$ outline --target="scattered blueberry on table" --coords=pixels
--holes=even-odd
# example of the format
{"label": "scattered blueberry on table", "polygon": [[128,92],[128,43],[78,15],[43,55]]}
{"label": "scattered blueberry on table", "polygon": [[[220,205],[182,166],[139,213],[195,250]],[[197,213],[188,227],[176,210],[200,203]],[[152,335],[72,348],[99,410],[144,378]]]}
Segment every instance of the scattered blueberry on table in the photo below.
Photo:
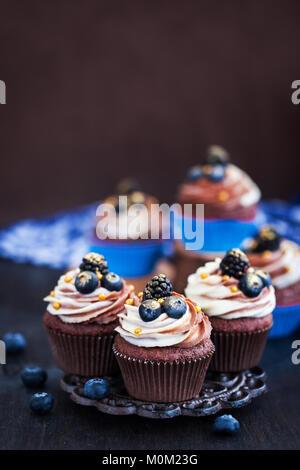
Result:
{"label": "scattered blueberry on table", "polygon": [[30,400],[30,409],[35,413],[40,415],[44,415],[48,413],[52,410],[54,403],[54,399],[51,394],[45,393],[47,392],[43,392],[41,393],[37,393],[33,394]]}
{"label": "scattered blueberry on table", "polygon": [[26,366],[21,372],[21,378],[23,382],[26,387],[33,388],[40,387],[44,385],[47,379],[47,372],[40,367],[36,366]]}
{"label": "scattered blueberry on table", "polygon": [[9,332],[4,335],[3,339],[5,343],[6,348],[6,352],[9,354],[15,354],[19,353],[25,349],[27,343],[25,337],[20,333],[13,333]]}
{"label": "scattered blueberry on table", "polygon": [[226,435],[234,435],[239,430],[240,426],[239,421],[231,415],[229,414],[225,414],[217,417],[214,422],[213,429],[215,433]]}
{"label": "scattered blueberry on table", "polygon": [[92,378],[94,379],[90,379],[85,383],[84,388],[84,393],[86,397],[93,399],[100,399],[104,398],[109,395],[110,391],[110,387],[108,382],[104,379],[100,378]]}

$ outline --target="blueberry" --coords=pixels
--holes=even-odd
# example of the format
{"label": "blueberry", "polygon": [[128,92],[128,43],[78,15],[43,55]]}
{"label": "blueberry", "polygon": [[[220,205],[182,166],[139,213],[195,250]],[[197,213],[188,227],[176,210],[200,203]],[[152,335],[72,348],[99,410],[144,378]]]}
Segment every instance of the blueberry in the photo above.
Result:
{"label": "blueberry", "polygon": [[43,386],[47,379],[47,372],[40,367],[36,366],[28,366],[30,367],[25,367],[21,372],[21,378],[25,386],[32,388]]}
{"label": "blueberry", "polygon": [[51,394],[45,393],[47,392],[43,392],[41,393],[37,393],[33,394],[30,400],[30,407],[33,412],[37,414],[42,415],[46,414],[52,410],[54,404],[54,400]]}
{"label": "blueberry", "polygon": [[263,280],[259,276],[254,273],[250,272],[252,273],[245,273],[241,278],[238,285],[240,290],[244,293],[245,296],[253,298],[253,297],[257,297],[261,292],[264,286]]}
{"label": "blueberry", "polygon": [[114,272],[110,272],[102,278],[101,283],[103,287],[110,291],[119,291],[121,290],[123,286],[123,282],[121,278],[116,274],[112,273]]}
{"label": "blueberry", "polygon": [[83,294],[89,294],[93,292],[98,286],[99,285],[99,281],[95,273],[91,271],[81,271],[77,276],[75,280],[75,286],[78,291]]}
{"label": "blueberry", "polygon": [[25,337],[21,334],[19,333],[6,333],[3,339],[5,343],[6,348],[6,352],[9,354],[15,354],[20,352],[24,350],[26,346],[26,341]]}
{"label": "blueberry", "polygon": [[156,300],[152,299],[149,299],[142,302],[139,307],[139,314],[141,318],[144,322],[149,322],[154,320],[160,316],[162,312],[160,303]]}
{"label": "blueberry", "polygon": [[270,275],[268,273],[261,270],[255,270],[255,272],[254,273],[261,278],[265,287],[268,286],[269,286],[273,283],[272,282]]}
{"label": "blueberry", "polygon": [[224,415],[217,417],[214,422],[213,428],[215,433],[223,434],[228,435],[233,435],[239,430],[240,426],[239,421],[232,416],[233,415],[224,414]]}
{"label": "blueberry", "polygon": [[201,166],[194,166],[189,170],[187,175],[187,179],[191,181],[195,181],[199,179],[203,176],[203,174]]}
{"label": "blueberry", "polygon": [[169,317],[177,319],[181,318],[185,313],[187,309],[187,306],[183,299],[177,296],[173,295],[165,299],[164,303],[163,304],[163,310]]}
{"label": "blueberry", "polygon": [[210,170],[211,171],[207,172],[206,176],[210,181],[214,182],[218,182],[224,179],[225,175],[225,168],[224,166],[220,164],[215,164],[217,165],[212,165]]}
{"label": "blueberry", "polygon": [[88,398],[95,399],[101,399],[109,395],[110,391],[110,387],[108,382],[104,379],[100,378],[92,378],[87,381],[84,386],[84,393]]}

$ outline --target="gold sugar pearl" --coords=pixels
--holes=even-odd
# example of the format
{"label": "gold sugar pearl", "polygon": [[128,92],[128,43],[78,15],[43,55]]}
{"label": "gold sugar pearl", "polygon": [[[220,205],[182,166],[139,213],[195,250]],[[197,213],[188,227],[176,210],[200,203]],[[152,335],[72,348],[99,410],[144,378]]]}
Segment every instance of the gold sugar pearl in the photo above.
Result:
{"label": "gold sugar pearl", "polygon": [[98,297],[100,301],[101,300],[105,300],[106,299],[106,295],[105,295],[102,293],[100,293]]}
{"label": "gold sugar pearl", "polygon": [[219,201],[224,202],[225,202],[229,199],[229,195],[227,191],[223,190],[218,193],[218,197]]}
{"label": "gold sugar pearl", "polygon": [[142,329],[141,328],[137,328],[134,330],[134,334],[137,335],[139,335],[142,331]]}
{"label": "gold sugar pearl", "polygon": [[205,164],[202,168],[203,175],[204,174],[209,175],[211,173],[212,167],[211,165],[207,164],[206,166]]}
{"label": "gold sugar pearl", "polygon": [[265,259],[269,258],[271,256],[271,252],[268,250],[267,250],[263,252],[262,257]]}
{"label": "gold sugar pearl", "polygon": [[62,305],[58,302],[54,302],[53,304],[53,308],[57,310],[59,310],[61,306]]}
{"label": "gold sugar pearl", "polygon": [[130,298],[128,299],[127,299],[125,303],[128,305],[133,305],[134,300]]}
{"label": "gold sugar pearl", "polygon": [[287,266],[285,268],[285,272],[288,273],[291,271],[291,267]]}
{"label": "gold sugar pearl", "polygon": [[202,272],[201,274],[201,278],[204,279],[205,279],[209,276],[208,275],[206,272]]}
{"label": "gold sugar pearl", "polygon": [[163,298],[159,298],[158,301],[161,306],[164,302],[164,299]]}
{"label": "gold sugar pearl", "polygon": [[133,292],[135,288],[134,285],[130,285],[129,288],[130,291]]}
{"label": "gold sugar pearl", "polygon": [[230,289],[232,293],[237,293],[239,289],[238,288],[236,285],[232,285]]}
{"label": "gold sugar pearl", "polygon": [[64,280],[66,283],[70,283],[72,281],[72,277],[68,275],[66,275],[64,279]]}
{"label": "gold sugar pearl", "polygon": [[137,294],[138,298],[142,298],[143,296],[143,292],[140,292]]}
{"label": "gold sugar pearl", "polygon": [[201,309],[197,304],[196,309],[197,313],[201,312]]}
{"label": "gold sugar pearl", "polygon": [[100,272],[97,272],[96,275],[99,281],[100,280],[104,277],[103,276]]}
{"label": "gold sugar pearl", "polygon": [[55,296],[55,293],[53,289],[50,293],[50,296],[53,297]]}
{"label": "gold sugar pearl", "polygon": [[222,277],[222,281],[225,282],[229,280],[229,275],[223,275]]}

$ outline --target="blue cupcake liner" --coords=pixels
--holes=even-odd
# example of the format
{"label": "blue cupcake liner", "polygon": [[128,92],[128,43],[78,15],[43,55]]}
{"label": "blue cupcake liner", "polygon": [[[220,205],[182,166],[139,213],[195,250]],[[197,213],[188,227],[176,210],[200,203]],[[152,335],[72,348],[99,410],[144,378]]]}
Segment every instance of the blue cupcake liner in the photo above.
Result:
{"label": "blue cupcake liner", "polygon": [[[259,211],[257,215],[252,221],[229,220],[225,219],[215,220],[201,220],[193,218],[183,217],[175,213],[174,220],[174,229],[175,237],[181,237],[183,243],[186,249],[198,252],[224,252],[233,248],[237,248],[241,247],[245,239],[255,236],[264,219],[263,215]],[[196,242],[195,232],[197,232],[198,244]]]}
{"label": "blue cupcake liner", "polygon": [[126,241],[122,242],[106,240],[96,240],[90,246],[90,251],[96,252],[101,254],[107,259],[109,268],[111,271],[116,273],[122,277],[133,278],[143,276],[152,273],[157,262],[162,258],[168,255],[171,248],[170,240],[163,241],[161,240],[143,240],[127,242]]}
{"label": "blue cupcake liner", "polygon": [[287,336],[297,330],[300,325],[300,305],[294,305],[290,306],[277,306],[273,312],[273,326],[269,334],[269,338],[273,339],[282,337]]}

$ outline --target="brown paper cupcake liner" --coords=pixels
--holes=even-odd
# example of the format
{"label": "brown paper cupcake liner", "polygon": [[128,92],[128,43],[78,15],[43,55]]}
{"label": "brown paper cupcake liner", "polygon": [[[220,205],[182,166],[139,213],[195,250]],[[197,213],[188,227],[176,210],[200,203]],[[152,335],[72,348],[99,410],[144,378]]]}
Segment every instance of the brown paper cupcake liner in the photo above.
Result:
{"label": "brown paper cupcake liner", "polygon": [[124,355],[118,351],[114,344],[113,349],[120,368],[125,386],[129,394],[133,397],[140,400],[159,402],[178,402],[190,399],[196,396],[200,393],[209,363],[213,354],[214,350],[206,356],[190,361],[159,362],[137,359]]}
{"label": "brown paper cupcake liner", "polygon": [[271,330],[271,326],[267,328],[251,332],[221,332],[213,330],[211,335],[211,339],[215,346],[215,353],[209,366],[209,370],[220,372],[237,372],[257,366],[263,354],[269,331]]}
{"label": "brown paper cupcake liner", "polygon": [[102,335],[104,336],[81,335],[83,336],[61,333],[46,327],[53,355],[58,367],[69,374],[79,375],[89,377],[103,376],[110,375],[115,375],[119,370],[118,365],[113,353],[112,348],[115,335]]}

